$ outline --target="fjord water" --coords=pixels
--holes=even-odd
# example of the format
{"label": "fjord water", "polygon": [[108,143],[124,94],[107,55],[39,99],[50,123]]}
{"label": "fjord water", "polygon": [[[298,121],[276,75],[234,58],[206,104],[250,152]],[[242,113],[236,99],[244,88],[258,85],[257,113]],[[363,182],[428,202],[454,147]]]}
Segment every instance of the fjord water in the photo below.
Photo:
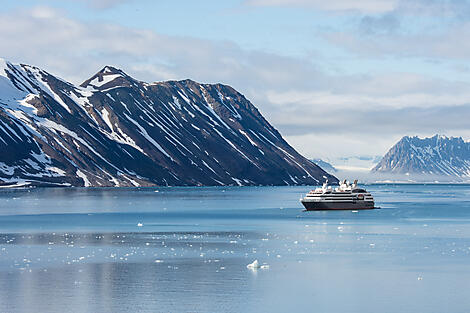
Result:
{"label": "fjord water", "polygon": [[[253,187],[94,189],[77,188],[0,190],[0,312],[362,312],[467,312],[470,307],[470,185],[371,185],[366,188],[373,193],[381,209],[367,211],[303,212],[299,199],[310,187]],[[270,267],[251,271],[245,266],[255,260]]]}

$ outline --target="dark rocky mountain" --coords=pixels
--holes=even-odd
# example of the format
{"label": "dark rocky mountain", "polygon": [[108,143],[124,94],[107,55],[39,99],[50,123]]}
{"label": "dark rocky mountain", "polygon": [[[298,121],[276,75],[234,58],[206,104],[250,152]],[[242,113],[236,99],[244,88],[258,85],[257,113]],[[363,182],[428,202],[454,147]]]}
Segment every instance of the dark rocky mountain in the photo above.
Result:
{"label": "dark rocky mountain", "polygon": [[454,177],[463,178],[470,176],[470,143],[460,138],[435,135],[434,137],[421,139],[417,137],[404,137],[390,149],[377,166],[372,169],[372,173],[385,173],[394,174]]}
{"label": "dark rocky mountain", "polygon": [[258,185],[319,184],[327,178],[334,182],[338,181],[295,151],[244,96],[229,86],[218,84],[200,84],[190,80],[147,83],[136,80],[118,69],[108,66],[80,85],[76,86],[34,66],[12,64],[0,59],[0,181],[2,185],[15,184],[81,186],[223,185]]}

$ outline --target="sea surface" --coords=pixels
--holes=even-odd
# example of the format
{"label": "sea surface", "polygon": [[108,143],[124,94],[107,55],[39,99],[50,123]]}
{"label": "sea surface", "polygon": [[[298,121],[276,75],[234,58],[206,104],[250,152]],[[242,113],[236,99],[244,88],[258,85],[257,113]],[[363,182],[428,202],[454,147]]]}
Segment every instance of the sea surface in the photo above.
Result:
{"label": "sea surface", "polygon": [[[0,189],[0,312],[236,312],[358,312],[363,313],[394,312],[470,312],[470,185],[368,185],[367,189],[372,192],[380,209],[367,211],[345,211],[303,212],[299,199],[311,187],[228,187],[96,189],[75,188],[57,189]],[[255,260],[266,266],[255,271],[246,267]]]}

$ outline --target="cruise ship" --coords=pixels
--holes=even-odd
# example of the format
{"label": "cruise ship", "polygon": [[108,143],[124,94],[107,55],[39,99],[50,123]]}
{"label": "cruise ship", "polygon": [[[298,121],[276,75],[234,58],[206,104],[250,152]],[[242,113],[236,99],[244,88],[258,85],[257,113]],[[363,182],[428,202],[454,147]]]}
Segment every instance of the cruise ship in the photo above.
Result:
{"label": "cruise ship", "polygon": [[351,184],[345,180],[341,182],[340,186],[334,189],[325,182],[321,188],[317,188],[309,192],[300,200],[307,211],[320,210],[351,210],[374,209],[374,199],[372,195],[364,189],[357,187],[357,179]]}

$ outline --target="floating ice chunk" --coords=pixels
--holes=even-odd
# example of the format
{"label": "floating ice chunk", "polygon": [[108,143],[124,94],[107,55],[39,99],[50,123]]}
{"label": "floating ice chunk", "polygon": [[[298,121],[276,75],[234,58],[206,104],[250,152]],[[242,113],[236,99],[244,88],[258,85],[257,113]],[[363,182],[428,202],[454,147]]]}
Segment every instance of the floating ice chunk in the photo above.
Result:
{"label": "floating ice chunk", "polygon": [[260,264],[259,264],[258,260],[254,260],[252,263],[247,265],[247,268],[252,269],[256,269],[260,268]]}
{"label": "floating ice chunk", "polygon": [[140,223],[140,222],[136,225],[139,227],[143,227],[143,223]]}
{"label": "floating ice chunk", "polygon": [[269,269],[269,265],[265,263],[262,264],[262,265],[257,261],[259,260],[256,260],[252,263],[247,265],[247,269],[248,268],[252,270],[263,269]]}
{"label": "floating ice chunk", "polygon": [[153,262],[157,263],[163,263],[163,260],[158,259]]}

